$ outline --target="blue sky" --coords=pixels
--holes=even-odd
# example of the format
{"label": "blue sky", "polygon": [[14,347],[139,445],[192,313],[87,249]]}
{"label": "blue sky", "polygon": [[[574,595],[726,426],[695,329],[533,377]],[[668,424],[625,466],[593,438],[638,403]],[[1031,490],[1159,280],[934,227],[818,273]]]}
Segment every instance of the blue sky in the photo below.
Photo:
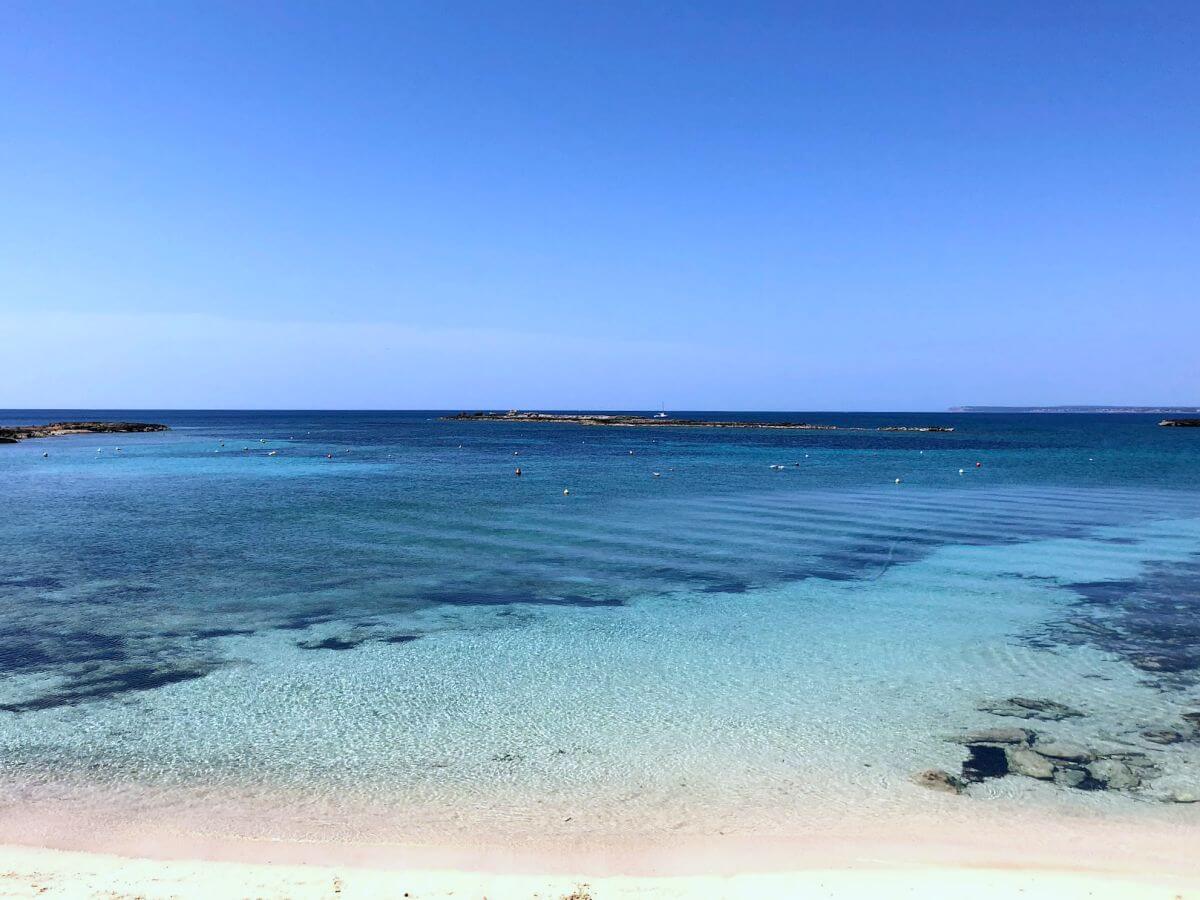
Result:
{"label": "blue sky", "polygon": [[1192,3],[369,3],[7,2],[0,6],[0,333],[6,359],[0,406],[479,408],[935,409],[962,403],[1200,403],[1200,246],[1200,7]]}

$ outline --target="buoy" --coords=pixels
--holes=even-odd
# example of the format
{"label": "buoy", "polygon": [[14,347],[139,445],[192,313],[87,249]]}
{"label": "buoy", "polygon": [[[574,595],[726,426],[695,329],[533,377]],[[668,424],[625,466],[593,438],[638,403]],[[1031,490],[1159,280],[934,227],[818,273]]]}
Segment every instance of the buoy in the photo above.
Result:
{"label": "buoy", "polygon": [[333,458],[331,453],[327,453],[326,456],[327,459],[331,459]]}
{"label": "buoy", "polygon": [[267,442],[266,439],[260,439],[260,443],[265,443]]}
{"label": "buoy", "polygon": [[519,467],[515,469],[515,475],[517,476],[521,476],[522,472],[520,468]]}
{"label": "buoy", "polygon": [[974,464],[976,468],[980,468],[982,466],[982,462],[978,461]]}
{"label": "buoy", "polygon": [[48,452],[44,452],[42,455],[43,458],[48,458]]}
{"label": "buoy", "polygon": [[634,455],[634,451],[632,450],[630,450],[628,451],[629,455]]}
{"label": "buoy", "polygon": [[563,495],[569,495],[569,489],[564,489],[563,491]]}
{"label": "buoy", "polygon": [[268,456],[272,456],[272,457],[277,455],[277,451],[272,451],[268,452]]}
{"label": "buoy", "polygon": [[899,484],[901,483],[901,479],[900,478],[896,478],[895,480],[895,484]]}
{"label": "buoy", "polygon": [[513,454],[514,456],[519,455],[519,451],[513,451]]}
{"label": "buoy", "polygon": [[961,468],[957,471],[960,475],[960,476],[965,474],[965,470]]}
{"label": "buoy", "polygon": [[652,473],[653,477],[661,477],[661,473],[660,473],[656,471]]}

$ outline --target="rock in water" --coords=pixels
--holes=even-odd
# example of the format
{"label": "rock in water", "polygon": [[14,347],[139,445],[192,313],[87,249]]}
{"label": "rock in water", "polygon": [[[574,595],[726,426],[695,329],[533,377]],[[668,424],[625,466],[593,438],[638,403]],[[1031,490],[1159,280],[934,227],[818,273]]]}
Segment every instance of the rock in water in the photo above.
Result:
{"label": "rock in water", "polygon": [[1185,735],[1173,729],[1153,729],[1142,732],[1142,736],[1147,740],[1153,743],[1167,745],[1181,742],[1186,739]]}
{"label": "rock in water", "polygon": [[1041,780],[1053,780],[1055,767],[1050,760],[1031,749],[1024,747],[1010,747],[1005,750],[1009,769],[1013,773]]}
{"label": "rock in water", "polygon": [[1086,768],[1088,775],[1094,780],[1110,790],[1128,790],[1138,787],[1141,782],[1140,777],[1128,766],[1118,760],[1110,759],[1101,759],[1089,764]]}
{"label": "rock in water", "polygon": [[1059,721],[1067,718],[1084,716],[1082,712],[1066,705],[1052,700],[1012,697],[1005,700],[980,705],[978,709],[996,715],[1050,721]]}
{"label": "rock in water", "polygon": [[1066,761],[1084,763],[1089,762],[1095,758],[1094,754],[1080,745],[1064,741],[1048,740],[1050,741],[1039,741],[1035,747],[1036,751],[1043,756]]}
{"label": "rock in water", "polygon": [[955,794],[961,794],[965,786],[964,782],[957,777],[943,770],[937,769],[928,769],[913,775],[913,781],[919,785],[935,790]]}
{"label": "rock in water", "polygon": [[1013,726],[998,726],[969,732],[956,739],[957,743],[969,744],[980,743],[1017,744],[1028,743],[1035,738],[1035,733],[1027,729]]}
{"label": "rock in water", "polygon": [[1087,772],[1080,768],[1072,766],[1065,766],[1054,769],[1053,779],[1056,784],[1072,788],[1085,789],[1090,780]]}
{"label": "rock in water", "polygon": [[1004,748],[983,744],[973,744],[967,746],[970,756],[962,765],[962,777],[969,782],[977,782],[989,778],[1005,776],[1009,770],[1007,759]]}

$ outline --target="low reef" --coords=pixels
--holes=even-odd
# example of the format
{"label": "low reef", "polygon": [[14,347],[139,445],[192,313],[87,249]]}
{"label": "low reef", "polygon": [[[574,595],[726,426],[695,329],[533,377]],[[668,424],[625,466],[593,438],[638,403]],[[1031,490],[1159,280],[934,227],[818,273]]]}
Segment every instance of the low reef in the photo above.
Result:
{"label": "low reef", "polygon": [[111,433],[139,433],[168,431],[169,427],[163,424],[151,423],[117,422],[94,422],[60,422],[43,425],[32,425],[0,427],[0,443],[16,443],[23,440],[76,434]]}
{"label": "low reef", "polygon": [[1158,424],[1162,427],[1200,427],[1200,418],[1188,418],[1186,419],[1167,419],[1161,420]]}
{"label": "low reef", "polygon": [[488,421],[550,423],[616,427],[678,427],[701,428],[739,428],[773,430],[873,431],[952,432],[955,428],[948,426],[909,425],[891,425],[874,428],[800,422],[773,422],[726,420],[706,420],[670,418],[623,414],[566,414],[510,410],[506,412],[463,412],[443,417],[447,421]]}

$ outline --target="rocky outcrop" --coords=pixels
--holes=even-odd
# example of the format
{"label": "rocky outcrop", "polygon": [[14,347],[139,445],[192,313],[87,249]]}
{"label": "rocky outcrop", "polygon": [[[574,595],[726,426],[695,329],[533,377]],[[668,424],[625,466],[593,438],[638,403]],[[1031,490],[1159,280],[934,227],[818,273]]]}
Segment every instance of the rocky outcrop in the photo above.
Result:
{"label": "rocky outcrop", "polygon": [[59,422],[50,424],[8,427],[0,427],[0,443],[15,443],[22,440],[58,436],[81,434],[134,433],[158,432],[170,430],[167,425],[152,423],[113,422]]}
{"label": "rocky outcrop", "polygon": [[[1016,775],[1079,790],[1140,791],[1145,783],[1160,773],[1145,752],[1116,747],[1100,750],[1069,741],[1045,736],[1026,728],[999,726],[968,732],[953,740],[965,746],[968,755],[962,764],[961,782],[964,786],[988,779]],[[1020,709],[1041,714],[1053,713],[1059,715],[1070,708],[1052,701],[1011,698]],[[1036,705],[1032,711],[1024,704]]]}
{"label": "rocky outcrop", "polygon": [[1157,424],[1162,427],[1200,427],[1200,419],[1164,419]]}

